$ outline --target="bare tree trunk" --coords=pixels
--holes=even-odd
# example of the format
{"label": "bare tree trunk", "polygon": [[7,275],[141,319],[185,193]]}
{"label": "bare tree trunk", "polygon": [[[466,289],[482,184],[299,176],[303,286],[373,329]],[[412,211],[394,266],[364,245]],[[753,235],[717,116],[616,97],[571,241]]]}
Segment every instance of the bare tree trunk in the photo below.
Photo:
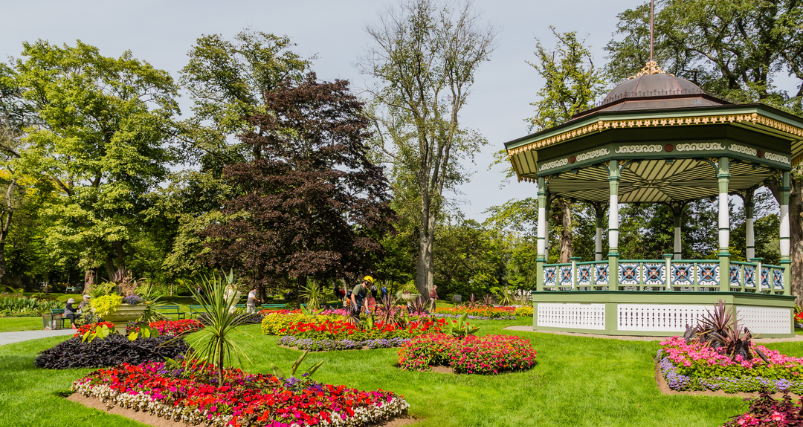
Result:
{"label": "bare tree trunk", "polygon": [[296,297],[296,301],[300,304],[301,304],[301,298],[300,294],[302,289],[304,289],[307,285],[308,276],[298,276],[297,281]]}
{"label": "bare tree trunk", "polygon": [[2,229],[0,229],[0,283],[2,283],[7,273],[7,266],[4,253],[5,245],[12,221],[15,208],[12,202],[12,195],[16,187],[16,177],[10,182],[5,195],[6,201],[6,210],[5,215],[3,215]]}
{"label": "bare tree trunk", "polygon": [[125,263],[125,256],[123,248],[123,241],[115,241],[114,244],[117,260],[117,270],[123,270],[126,268]]}
{"label": "bare tree trunk", "polygon": [[558,208],[552,211],[555,212],[554,219],[561,224],[562,229],[559,235],[560,254],[558,262],[561,263],[569,263],[572,256],[573,235],[572,230],[571,203],[567,200],[563,198],[556,198],[555,203]]}
{"label": "bare tree trunk", "polygon": [[415,285],[419,292],[426,302],[429,298],[429,291],[434,285],[433,245],[434,241],[434,233],[436,217],[431,210],[431,203],[429,197],[425,197],[422,201],[422,206],[419,236],[419,250],[417,262]]}
{"label": "bare tree trunk", "polygon": [[[790,247],[791,269],[791,294],[797,297],[796,304],[803,304],[803,227],[801,224],[801,216],[803,212],[803,178],[792,175],[790,179],[791,188],[789,198]],[[769,188],[776,200],[780,203],[780,183],[774,180],[766,183],[767,188]]]}
{"label": "bare tree trunk", "polygon": [[105,259],[105,267],[107,271],[108,277],[110,281],[113,280],[115,269],[111,253],[107,253],[107,255]]}

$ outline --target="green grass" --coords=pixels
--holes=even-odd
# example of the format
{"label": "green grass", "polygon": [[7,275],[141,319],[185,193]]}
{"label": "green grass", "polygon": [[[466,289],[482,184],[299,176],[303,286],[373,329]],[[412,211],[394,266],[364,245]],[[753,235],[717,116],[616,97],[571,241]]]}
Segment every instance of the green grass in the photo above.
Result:
{"label": "green grass", "polygon": [[0,317],[0,332],[22,331],[37,330],[43,330],[43,322],[41,317]]}
{"label": "green grass", "polygon": [[[530,371],[492,376],[453,375],[401,371],[395,367],[397,349],[319,353],[310,353],[303,367],[321,360],[326,362],[315,376],[318,381],[369,390],[384,389],[402,394],[411,405],[411,414],[423,419],[417,426],[708,426],[720,426],[731,416],[743,412],[747,405],[739,397],[666,396],[659,393],[655,384],[653,358],[659,347],[658,342],[613,340],[524,332],[502,331],[506,325],[531,325],[531,318],[514,321],[476,321],[471,323],[482,327],[481,334],[513,334],[529,338],[538,352],[538,365]],[[0,346],[0,426],[24,425],[43,426],[67,424],[81,426],[133,426],[141,424],[72,403],[57,396],[57,392],[68,389],[71,382],[90,370],[47,371],[33,367],[32,361],[38,351],[51,347],[66,338],[59,337]],[[277,337],[261,335],[258,325],[248,325],[236,333],[251,359],[238,366],[250,372],[271,373],[271,362],[287,370],[301,352],[277,347]],[[767,345],[793,356],[803,356],[802,343],[789,342]]]}

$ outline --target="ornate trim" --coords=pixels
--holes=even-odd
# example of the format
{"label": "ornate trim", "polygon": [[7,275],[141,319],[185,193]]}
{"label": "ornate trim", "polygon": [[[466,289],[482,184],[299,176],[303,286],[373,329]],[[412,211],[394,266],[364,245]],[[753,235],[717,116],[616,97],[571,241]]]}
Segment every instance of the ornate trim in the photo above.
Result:
{"label": "ornate trim", "polygon": [[658,65],[656,61],[647,61],[644,67],[634,76],[628,77],[628,80],[635,79],[644,75],[657,74],[668,74],[661,69]]}
{"label": "ornate trim", "polygon": [[617,148],[616,152],[617,154],[630,153],[655,153],[663,151],[663,147],[660,145],[633,145],[629,146],[621,146]]}
{"label": "ornate trim", "polygon": [[[793,135],[803,138],[803,128],[788,125],[782,122],[755,113],[745,114],[709,116],[664,118],[632,120],[616,120],[606,121],[600,120],[594,123],[569,131],[565,132],[509,150],[509,156],[530,150],[543,148],[594,132],[600,132],[608,129],[642,127],[673,126],[691,125],[722,124],[738,122],[749,122],[765,126]],[[792,165],[796,164],[803,160],[803,155],[798,155]]]}
{"label": "ornate trim", "polygon": [[688,143],[678,144],[675,148],[679,151],[708,151],[723,150],[727,149],[719,143],[715,142],[709,143]]}
{"label": "ornate trim", "polygon": [[757,150],[752,148],[741,145],[736,144],[732,144],[729,146],[729,150],[735,152],[747,155],[753,156],[757,156]]}
{"label": "ornate trim", "polygon": [[765,152],[764,157],[767,160],[777,162],[779,163],[790,164],[790,160],[787,156],[775,154],[770,152]]}
{"label": "ornate trim", "polygon": [[559,167],[565,166],[569,164],[569,162],[567,158],[563,158],[545,163],[543,163],[539,169],[539,172],[541,172]]}
{"label": "ornate trim", "polygon": [[610,154],[610,150],[606,148],[603,148],[591,151],[590,151],[576,156],[576,161],[579,162],[584,161],[603,156]]}

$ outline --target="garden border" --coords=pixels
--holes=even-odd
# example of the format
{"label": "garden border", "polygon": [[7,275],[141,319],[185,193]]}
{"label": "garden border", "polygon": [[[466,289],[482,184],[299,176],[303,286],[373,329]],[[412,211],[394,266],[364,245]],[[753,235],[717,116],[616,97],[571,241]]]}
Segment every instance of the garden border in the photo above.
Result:
{"label": "garden border", "polygon": [[[653,358],[654,362],[656,384],[659,391],[665,395],[687,395],[708,396],[729,397],[752,398],[756,398],[760,396],[760,392],[746,392],[728,393],[722,390],[715,390],[717,391],[707,390],[679,391],[671,389],[663,374],[660,364],[659,358]],[[784,396],[784,392],[776,392],[771,394],[772,398],[779,399]],[[800,399],[800,395],[789,392],[789,396],[796,400]]]}
{"label": "garden border", "polygon": [[[65,398],[69,401],[108,413],[120,416],[148,425],[155,427],[197,427],[189,424],[166,419],[149,413],[128,408],[123,408],[118,405],[113,405],[109,407],[99,399],[85,396],[77,392],[76,392]],[[400,427],[416,423],[423,420],[407,414],[383,422],[368,425],[374,427]]]}

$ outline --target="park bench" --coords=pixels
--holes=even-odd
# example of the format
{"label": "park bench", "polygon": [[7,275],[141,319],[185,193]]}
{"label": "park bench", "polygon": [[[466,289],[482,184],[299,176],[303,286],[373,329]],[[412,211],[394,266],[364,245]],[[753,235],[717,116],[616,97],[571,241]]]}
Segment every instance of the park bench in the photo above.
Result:
{"label": "park bench", "polygon": [[285,309],[287,305],[283,304],[262,304],[261,307],[263,309]]}
{"label": "park bench", "polygon": [[185,313],[180,310],[180,305],[163,305],[155,307],[157,310],[169,315],[175,314],[177,319],[185,319]]}
{"label": "park bench", "polygon": [[65,293],[77,293],[81,292],[83,288],[82,287],[72,286],[68,286],[70,287],[66,287]]}
{"label": "park bench", "polygon": [[202,305],[188,305],[188,307],[190,311],[190,318],[194,318],[197,314],[203,313],[207,312],[206,311]]}

